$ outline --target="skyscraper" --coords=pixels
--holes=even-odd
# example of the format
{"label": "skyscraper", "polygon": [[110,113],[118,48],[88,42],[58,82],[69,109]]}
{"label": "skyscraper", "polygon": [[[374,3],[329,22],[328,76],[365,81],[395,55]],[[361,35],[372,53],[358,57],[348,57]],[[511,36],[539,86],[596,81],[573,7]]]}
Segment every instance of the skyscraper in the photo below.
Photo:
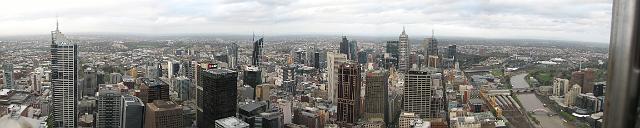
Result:
{"label": "skyscraper", "polygon": [[78,88],[77,84],[78,62],[78,46],[67,40],[63,33],[60,32],[56,24],[56,30],[51,32],[52,40],[51,49],[51,84],[53,87],[53,121],[55,127],[75,127],[77,122],[76,112]]}
{"label": "skyscraper", "polygon": [[191,100],[191,91],[190,93],[191,85],[191,80],[184,76],[181,76],[176,78],[175,86],[175,90],[177,90],[178,94],[178,98],[183,101],[186,101]]}
{"label": "skyscraper", "polygon": [[359,64],[366,64],[368,61],[368,55],[367,51],[361,51],[359,52],[358,53],[358,58],[357,60]]}
{"label": "skyscraper", "polygon": [[328,82],[325,90],[327,90],[328,94],[328,99],[333,103],[337,103],[336,99],[337,95],[338,75],[338,69],[341,64],[347,62],[347,55],[345,54],[329,52],[328,54],[327,52],[327,76]]}
{"label": "skyscraper", "polygon": [[340,65],[338,69],[338,83],[337,88],[338,86],[337,107],[337,123],[342,127],[353,127],[357,121],[359,117],[360,101],[360,96],[361,82],[362,82],[360,74],[360,68],[358,64],[350,63],[345,63]]}
{"label": "skyscraper", "polygon": [[399,37],[399,46],[398,44],[399,57],[398,70],[401,72],[406,72],[409,68],[410,64],[409,63],[409,55],[411,51],[410,47],[409,38],[405,31],[404,27],[403,30],[400,36]]}
{"label": "skyscraper", "polygon": [[216,120],[236,115],[237,105],[237,72],[227,69],[210,69],[199,72],[197,88],[197,114],[196,112],[197,120],[197,124],[199,128],[210,128],[215,126],[214,120]]}
{"label": "skyscraper", "polygon": [[238,64],[238,50],[239,46],[235,43],[231,43],[228,47],[227,45],[227,50],[229,66],[232,69],[236,69]]}
{"label": "skyscraper", "polygon": [[404,82],[404,107],[403,111],[410,112],[417,114],[421,119],[429,118],[431,114],[430,113],[431,96],[433,95],[432,84],[432,74],[436,72],[433,70],[411,70],[405,75]]}
{"label": "skyscraper", "polygon": [[357,45],[357,41],[353,40],[349,41],[349,59],[352,60],[357,60],[357,53],[358,49]]}
{"label": "skyscraper", "polygon": [[449,45],[447,49],[447,58],[454,58],[454,61],[458,59],[455,59],[456,55],[457,57],[457,46],[455,45]]}
{"label": "skyscraper", "polygon": [[389,62],[384,63],[388,65],[384,67],[390,68],[392,66],[397,69],[398,67],[398,61],[400,56],[399,47],[399,41],[387,41],[385,49],[386,53],[388,53],[390,57]]}
{"label": "skyscraper", "polygon": [[98,88],[98,84],[96,71],[92,68],[86,68],[84,72],[84,80],[82,85],[83,85],[81,92],[81,96],[95,96],[95,92],[96,92]]}
{"label": "skyscraper", "polygon": [[121,125],[121,102],[122,104],[121,95],[119,89],[117,89],[116,85],[103,85],[99,90],[97,97],[97,105],[96,122],[96,126],[102,128],[119,128]]}
{"label": "skyscraper", "polygon": [[252,61],[252,65],[257,66],[259,66],[260,60],[262,56],[263,42],[263,38],[262,38],[258,39],[258,40],[254,42],[253,46]]}
{"label": "skyscraper", "polygon": [[427,43],[426,55],[424,56],[430,56],[430,55],[434,56],[438,56],[438,42],[436,38],[434,37],[434,33],[432,30],[432,34],[431,38],[425,38],[425,42]]}
{"label": "skyscraper", "polygon": [[168,74],[167,78],[172,78],[177,75],[180,67],[180,63],[177,61],[169,61],[167,62],[168,64],[167,63],[168,69]]}
{"label": "skyscraper", "polygon": [[350,57],[350,45],[349,41],[346,36],[342,36],[342,42],[340,42],[339,53],[347,55],[347,59],[350,59],[352,59],[348,57]]}
{"label": "skyscraper", "polygon": [[137,97],[133,96],[125,95],[126,96],[122,96],[122,105],[121,128],[142,128],[144,123],[145,105],[145,103]]}
{"label": "skyscraper", "polygon": [[141,78],[140,81],[141,81],[140,88],[140,93],[139,97],[142,101],[146,103],[150,103],[154,101],[155,100],[163,100],[168,101],[170,100],[169,93],[169,85],[164,82],[158,78]]}
{"label": "skyscraper", "polygon": [[315,52],[314,55],[314,66],[313,64],[314,68],[319,69],[321,68],[320,61],[320,53],[319,52]]}
{"label": "skyscraper", "polygon": [[182,111],[182,107],[178,105],[171,101],[157,100],[156,100],[151,103],[146,103],[145,120],[144,127],[147,128],[182,128],[183,126]]}
{"label": "skyscraper", "polygon": [[254,66],[249,66],[247,67],[246,67],[243,73],[243,79],[244,85],[249,85],[254,88],[258,85],[262,83],[262,73],[260,69],[258,67]]}
{"label": "skyscraper", "polygon": [[378,118],[382,119],[384,116],[384,109],[386,108],[386,104],[388,99],[388,74],[383,70],[377,70],[375,71],[371,71],[366,74],[365,103],[365,112],[367,118]]}
{"label": "skyscraper", "polygon": [[4,71],[4,75],[3,77],[5,86],[4,84],[3,88],[8,89],[12,89],[14,84],[13,77],[13,65],[11,64],[3,64],[2,66]]}

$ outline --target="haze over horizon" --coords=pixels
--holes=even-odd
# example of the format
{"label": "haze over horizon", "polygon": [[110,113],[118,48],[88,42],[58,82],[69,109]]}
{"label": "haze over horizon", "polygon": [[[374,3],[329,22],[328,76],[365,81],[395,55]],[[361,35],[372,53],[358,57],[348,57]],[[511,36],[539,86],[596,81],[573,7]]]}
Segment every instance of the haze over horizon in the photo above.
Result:
{"label": "haze over horizon", "polygon": [[436,36],[490,38],[516,38],[554,40],[568,40],[590,42],[609,42],[612,0],[436,0],[424,1],[420,0],[392,1],[329,0],[325,1],[283,0],[250,1],[244,0],[218,0],[214,1],[196,0],[173,0],[163,1],[141,0],[83,1],[75,0],[49,1],[26,0],[4,2],[5,6],[0,13],[0,36],[31,35],[47,34],[54,29],[57,15],[60,21],[60,29],[65,33],[130,33],[156,35],[169,34],[220,34],[243,35],[253,32],[269,35],[302,35],[306,34],[372,36],[398,36],[404,27],[411,38],[417,38],[431,35],[431,29],[435,30]]}

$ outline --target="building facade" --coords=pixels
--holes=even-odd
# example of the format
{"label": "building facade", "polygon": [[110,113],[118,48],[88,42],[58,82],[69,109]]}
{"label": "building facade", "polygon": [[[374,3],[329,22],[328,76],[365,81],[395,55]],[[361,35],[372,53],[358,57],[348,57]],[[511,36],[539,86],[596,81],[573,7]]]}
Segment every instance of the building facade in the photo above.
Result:
{"label": "building facade", "polygon": [[53,88],[53,117],[55,127],[75,127],[78,121],[76,107],[77,109],[78,93],[78,88],[77,84],[78,76],[77,77],[78,69],[78,46],[67,40],[63,33],[60,32],[56,25],[56,30],[51,32],[52,42],[50,51],[51,53],[51,84]]}
{"label": "building facade", "polygon": [[365,104],[365,116],[368,118],[384,118],[384,112],[388,98],[388,74],[383,70],[377,70],[366,73]]}
{"label": "building facade", "polygon": [[337,106],[337,123],[342,127],[350,127],[354,126],[358,119],[360,115],[360,96],[361,82],[362,82],[360,74],[360,68],[358,64],[350,63],[345,63],[340,65],[338,69],[338,82],[337,89],[338,87]]}
{"label": "building facade", "polygon": [[146,106],[145,117],[144,115],[145,120],[144,127],[147,128],[182,128],[183,126],[182,112],[182,107],[178,105],[171,101],[155,100],[151,103],[147,103]]}
{"label": "building facade", "polygon": [[325,90],[328,92],[328,99],[333,103],[337,103],[336,98],[337,98],[338,70],[338,69],[341,64],[347,62],[347,55],[345,54],[329,52],[328,54],[327,52],[327,78],[328,82]]}
{"label": "building facade", "polygon": [[122,101],[122,97],[120,91],[117,87],[117,85],[105,85],[100,88],[97,94],[97,100],[96,127],[103,128],[119,128],[121,125],[121,117],[122,111],[121,107]]}
{"label": "building facade", "polygon": [[123,97],[122,95],[122,109],[121,124],[121,128],[142,128],[144,123],[145,108],[145,104],[142,100],[137,97],[128,95],[124,95]]}
{"label": "building facade", "polygon": [[398,61],[399,59],[398,67],[398,71],[402,72],[406,72],[410,67],[409,59],[409,55],[411,51],[410,46],[409,38],[404,29],[403,27],[403,30],[400,36],[399,37],[399,42],[398,46],[399,56]]}
{"label": "building facade", "polygon": [[141,78],[140,81],[141,81],[140,88],[141,94],[140,92],[139,98],[143,100],[146,103],[151,103],[155,100],[163,100],[168,101],[170,100],[169,93],[169,85],[163,81],[159,78]]}
{"label": "building facade", "polygon": [[404,91],[403,89],[404,97],[404,111],[413,113],[417,114],[420,118],[424,119],[426,118],[430,118],[431,113],[430,112],[432,96],[433,96],[432,83],[433,78],[432,74],[436,71],[428,70],[411,70],[405,75],[404,82]]}
{"label": "building facade", "polygon": [[199,128],[209,128],[215,126],[214,120],[216,120],[228,117],[235,116],[237,108],[237,72],[227,69],[210,69],[208,70],[200,71],[198,81],[196,94],[197,106],[197,124]]}

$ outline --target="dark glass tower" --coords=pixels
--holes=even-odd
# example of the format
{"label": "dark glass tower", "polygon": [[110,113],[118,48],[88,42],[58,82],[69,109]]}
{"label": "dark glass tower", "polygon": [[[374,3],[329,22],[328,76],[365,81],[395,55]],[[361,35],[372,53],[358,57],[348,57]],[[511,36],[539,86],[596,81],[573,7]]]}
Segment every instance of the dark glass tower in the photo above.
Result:
{"label": "dark glass tower", "polygon": [[350,60],[356,60],[357,58],[357,50],[358,52],[357,45],[357,41],[353,40],[349,42],[349,53],[348,55]]}
{"label": "dark glass tower", "polygon": [[260,60],[262,56],[263,42],[263,38],[262,38],[258,39],[258,40],[254,42],[253,46],[254,48],[253,47],[252,61],[252,65],[257,66],[259,66]]}
{"label": "dark glass tower", "polygon": [[[350,57],[349,54],[350,54],[350,50],[349,45],[350,47],[349,40],[345,37],[347,36],[342,36],[342,42],[340,44],[339,53],[347,55],[347,57]],[[347,58],[349,59],[351,58]]]}
{"label": "dark glass tower", "polygon": [[457,54],[456,54],[457,52],[456,45],[450,45],[449,47],[448,45],[447,52],[447,57],[450,58],[454,58],[455,61],[455,58]]}
{"label": "dark glass tower", "polygon": [[321,68],[320,63],[320,53],[319,52],[315,52],[314,55],[314,66],[316,69],[320,69]]}
{"label": "dark glass tower", "polygon": [[237,72],[227,69],[210,69],[199,72],[197,88],[197,111],[196,115],[197,119],[197,124],[199,128],[210,128],[216,126],[214,121],[220,119],[236,115],[237,105]]}
{"label": "dark glass tower", "polygon": [[[399,41],[387,41],[386,46],[386,53],[388,53],[390,57],[388,60],[384,60],[387,61],[389,61],[385,64],[391,65],[396,68],[398,68],[397,66],[399,58]],[[384,66],[387,67],[392,67],[390,66]]]}

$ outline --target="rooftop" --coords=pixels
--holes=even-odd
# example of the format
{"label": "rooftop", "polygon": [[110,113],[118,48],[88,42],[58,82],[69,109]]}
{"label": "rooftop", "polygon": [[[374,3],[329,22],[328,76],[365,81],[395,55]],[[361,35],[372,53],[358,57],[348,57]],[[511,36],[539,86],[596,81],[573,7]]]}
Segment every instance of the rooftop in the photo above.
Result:
{"label": "rooftop", "polygon": [[219,119],[215,121],[217,125],[219,125],[225,128],[242,128],[249,127],[250,125],[235,117],[226,117],[228,118]]}

